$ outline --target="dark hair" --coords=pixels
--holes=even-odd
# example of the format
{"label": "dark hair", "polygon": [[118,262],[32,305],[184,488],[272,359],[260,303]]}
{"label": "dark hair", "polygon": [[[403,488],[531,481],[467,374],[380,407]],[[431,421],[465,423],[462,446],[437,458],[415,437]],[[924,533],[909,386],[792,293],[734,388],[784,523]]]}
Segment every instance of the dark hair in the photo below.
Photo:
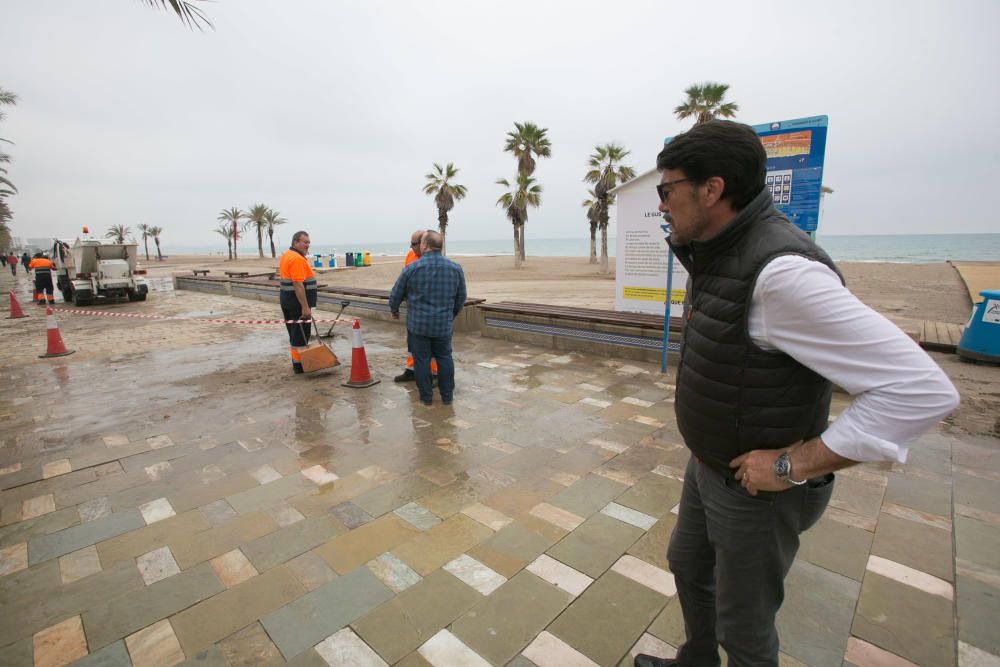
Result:
{"label": "dark hair", "polygon": [[294,244],[300,240],[302,236],[309,236],[308,232],[304,231],[298,231],[293,234],[291,243]]}
{"label": "dark hair", "polygon": [[676,169],[683,171],[686,177],[697,183],[702,183],[715,176],[722,178],[725,183],[721,198],[730,198],[734,210],[741,210],[753,200],[765,187],[766,166],[766,154],[760,139],[750,126],[732,121],[715,120],[696,125],[692,129],[673,138],[657,156],[657,170]]}

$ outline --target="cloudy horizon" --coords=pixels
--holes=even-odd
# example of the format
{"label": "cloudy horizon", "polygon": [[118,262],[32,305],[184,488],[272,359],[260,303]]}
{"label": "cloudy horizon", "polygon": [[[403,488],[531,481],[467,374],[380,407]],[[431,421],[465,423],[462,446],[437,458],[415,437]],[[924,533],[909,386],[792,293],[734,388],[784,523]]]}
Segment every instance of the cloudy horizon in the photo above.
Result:
{"label": "cloudy horizon", "polygon": [[530,121],[549,129],[553,158],[539,161],[535,175],[545,189],[541,208],[529,212],[526,240],[587,237],[585,165],[596,144],[620,143],[632,152],[625,161],[640,173],[652,168],[663,139],[691,127],[672,113],[689,84],[715,80],[731,85],[727,99],[740,105],[736,120],[753,124],[825,114],[830,118],[823,182],[836,191],[825,202],[820,235],[995,232],[995,214],[980,202],[1000,167],[1000,139],[993,123],[1000,100],[995,78],[1000,55],[1000,4],[991,1],[910,3],[903,9],[872,3],[723,3],[712,10],[669,2],[579,3],[510,2],[501,7],[444,1],[419,3],[222,0],[201,5],[216,29],[191,32],[171,14],[134,0],[13,0],[2,10],[0,87],[19,95],[0,127],[0,136],[13,141],[8,175],[20,191],[10,199],[15,237],[75,236],[82,224],[101,234],[113,224],[162,226],[164,247],[224,244],[214,231],[219,210],[265,202],[289,221],[280,234],[302,227],[324,245],[404,240],[415,227],[436,226],[437,210],[421,189],[432,163],[454,162],[469,193],[450,213],[449,240],[509,239],[511,226],[495,203],[502,190],[494,180],[514,177],[515,159],[501,150],[514,121]]}

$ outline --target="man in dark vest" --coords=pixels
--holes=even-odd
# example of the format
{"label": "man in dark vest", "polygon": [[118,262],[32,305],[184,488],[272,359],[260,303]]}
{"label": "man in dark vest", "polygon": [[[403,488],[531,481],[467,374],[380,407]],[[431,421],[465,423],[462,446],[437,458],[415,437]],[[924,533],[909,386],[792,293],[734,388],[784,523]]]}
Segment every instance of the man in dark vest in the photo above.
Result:
{"label": "man in dark vest", "polygon": [[[672,139],[658,156],[660,209],[671,226],[669,243],[689,273],[675,405],[678,428],[690,452],[677,521],[666,556],[674,576],[685,624],[686,640],[673,660],[638,655],[635,666],[718,666],[720,643],[733,666],[778,666],[779,643],[774,618],[784,598],[783,582],[798,549],[800,534],[820,518],[833,491],[834,471],[865,461],[905,461],[908,449],[916,438],[956,407],[959,395],[939,367],[902,331],[857,300],[845,287],[840,272],[826,253],[775,209],[765,183],[767,154],[751,127],[728,121],[710,121]],[[832,424],[828,423],[832,382],[847,390],[855,400]]]}

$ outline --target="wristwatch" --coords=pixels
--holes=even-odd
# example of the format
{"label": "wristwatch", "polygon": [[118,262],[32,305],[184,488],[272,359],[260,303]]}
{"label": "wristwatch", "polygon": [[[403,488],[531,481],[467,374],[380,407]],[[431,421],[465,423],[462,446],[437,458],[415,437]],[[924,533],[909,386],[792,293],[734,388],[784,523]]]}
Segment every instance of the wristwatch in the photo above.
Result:
{"label": "wristwatch", "polygon": [[789,452],[782,452],[775,460],[772,467],[773,472],[778,479],[796,486],[805,484],[806,480],[797,481],[791,478],[791,464]]}

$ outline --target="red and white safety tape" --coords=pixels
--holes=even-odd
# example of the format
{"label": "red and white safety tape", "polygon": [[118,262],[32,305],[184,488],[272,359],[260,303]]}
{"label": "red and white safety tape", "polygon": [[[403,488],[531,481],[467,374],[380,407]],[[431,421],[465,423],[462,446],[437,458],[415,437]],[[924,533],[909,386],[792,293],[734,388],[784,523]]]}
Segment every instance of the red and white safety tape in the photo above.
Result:
{"label": "red and white safety tape", "polygon": [[341,318],[305,320],[262,319],[250,320],[189,317],[185,316],[173,316],[89,310],[62,308],[53,308],[53,312],[78,315],[161,320],[191,321],[216,324],[238,324],[261,325],[294,324],[309,324],[313,322],[320,324],[343,322],[348,324],[353,323],[354,319],[345,319]]}

